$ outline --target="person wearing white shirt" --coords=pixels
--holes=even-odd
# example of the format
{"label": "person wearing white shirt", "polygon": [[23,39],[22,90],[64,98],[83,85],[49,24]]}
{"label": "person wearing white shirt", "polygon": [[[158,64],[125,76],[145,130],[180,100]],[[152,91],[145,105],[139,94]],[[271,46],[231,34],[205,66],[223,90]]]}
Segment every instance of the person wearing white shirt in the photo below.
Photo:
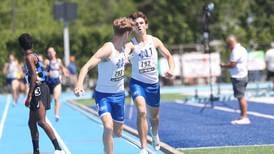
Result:
{"label": "person wearing white shirt", "polygon": [[101,48],[96,51],[80,70],[78,78],[74,92],[76,96],[80,96],[84,91],[84,80],[87,75],[88,71],[98,65],[98,76],[95,89],[94,96],[98,110],[98,114],[101,119],[103,126],[103,132],[104,154],[114,154],[114,146],[113,137],[121,137],[124,123],[125,105],[124,75],[125,61],[124,47],[127,40],[134,26],[134,22],[130,19],[125,17],[121,17],[113,20],[113,26],[114,34],[111,41],[106,42]]}
{"label": "person wearing white shirt", "polygon": [[[170,52],[165,46],[160,39],[147,33],[148,27],[148,20],[146,15],[142,12],[138,11],[131,14],[130,18],[134,20],[135,24],[134,32],[135,36],[131,40],[131,42],[127,43],[125,50],[126,56],[128,60],[131,64],[131,71],[132,69],[130,84],[129,82],[129,87],[132,98],[134,100],[137,110],[137,128],[141,146],[140,154],[148,154],[147,147],[147,133],[149,129],[149,131],[152,138],[152,144],[155,150],[160,150],[160,140],[158,132],[159,127],[160,99],[160,86],[158,68],[157,70],[158,62],[158,51],[164,57],[165,57],[168,63],[168,69],[165,73],[165,78],[172,79],[174,75],[174,61],[173,57]],[[151,127],[148,129],[147,114],[149,118],[149,122]]]}
{"label": "person wearing white shirt", "polygon": [[[268,79],[271,79],[272,81],[272,87],[274,84],[274,42],[271,43],[271,48],[266,51],[265,58],[267,69],[267,75]],[[274,89],[274,88],[272,89],[273,91]]]}
{"label": "person wearing white shirt", "polygon": [[223,68],[228,68],[231,76],[232,86],[233,86],[234,96],[238,99],[241,112],[241,116],[239,119],[231,121],[232,124],[236,125],[240,125],[249,124],[251,123],[249,117],[248,119],[247,110],[247,101],[245,95],[246,88],[248,81],[248,77],[247,60],[248,56],[247,51],[240,43],[238,43],[237,39],[235,36],[231,35],[232,36],[227,37],[227,43],[228,47],[231,51],[229,62],[225,63],[221,63],[220,66]]}

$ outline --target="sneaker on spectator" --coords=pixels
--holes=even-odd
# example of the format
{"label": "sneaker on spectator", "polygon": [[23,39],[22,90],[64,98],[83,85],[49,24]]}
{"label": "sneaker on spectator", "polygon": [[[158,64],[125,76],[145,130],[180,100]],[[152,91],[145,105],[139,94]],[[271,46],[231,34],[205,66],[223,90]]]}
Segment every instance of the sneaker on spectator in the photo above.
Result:
{"label": "sneaker on spectator", "polygon": [[250,118],[239,118],[241,119],[231,121],[231,124],[236,125],[247,125],[251,123],[249,119]]}

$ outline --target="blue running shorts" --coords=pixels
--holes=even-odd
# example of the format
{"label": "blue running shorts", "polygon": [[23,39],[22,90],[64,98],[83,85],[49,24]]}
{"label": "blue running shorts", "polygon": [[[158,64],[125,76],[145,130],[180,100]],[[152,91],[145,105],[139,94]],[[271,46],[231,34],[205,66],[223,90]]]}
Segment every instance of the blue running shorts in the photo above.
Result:
{"label": "blue running shorts", "polygon": [[124,122],[125,106],[125,94],[124,92],[116,93],[104,93],[96,91],[94,93],[94,97],[97,105],[98,111],[99,116],[101,117],[105,115],[106,113],[110,113],[114,121],[122,123]]}
{"label": "blue running shorts", "polygon": [[145,98],[146,104],[152,107],[159,107],[160,105],[160,86],[159,82],[152,84],[143,83],[143,82],[136,80],[132,78],[131,78],[129,86],[131,95],[134,101],[137,96],[141,96]]}

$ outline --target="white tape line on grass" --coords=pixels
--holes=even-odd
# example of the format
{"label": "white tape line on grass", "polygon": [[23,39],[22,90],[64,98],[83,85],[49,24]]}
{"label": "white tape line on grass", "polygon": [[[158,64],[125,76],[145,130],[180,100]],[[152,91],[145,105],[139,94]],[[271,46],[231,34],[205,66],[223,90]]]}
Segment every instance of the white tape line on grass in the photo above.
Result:
{"label": "white tape line on grass", "polygon": [[0,140],[2,138],[4,126],[7,116],[10,103],[11,103],[11,96],[9,95],[8,94],[7,99],[4,110],[3,115],[1,119],[0,126]]}
{"label": "white tape line on grass", "polygon": [[[270,119],[274,120],[274,116],[272,115],[264,114],[252,111],[248,111],[248,115],[252,115],[258,117],[269,119]],[[221,111],[236,113],[240,113],[240,110],[237,110],[225,107],[216,106],[215,105],[213,109]],[[204,104],[197,103],[191,102],[184,103],[184,101],[178,100],[176,100],[176,103],[188,105],[202,108],[205,107]]]}
{"label": "white tape line on grass", "polygon": [[49,121],[47,117],[46,116],[46,120],[47,122],[53,130],[56,137],[58,141],[59,144],[60,142],[61,147],[62,147],[66,154],[71,154],[71,153],[66,145],[63,140],[55,129],[52,125],[50,121]]}

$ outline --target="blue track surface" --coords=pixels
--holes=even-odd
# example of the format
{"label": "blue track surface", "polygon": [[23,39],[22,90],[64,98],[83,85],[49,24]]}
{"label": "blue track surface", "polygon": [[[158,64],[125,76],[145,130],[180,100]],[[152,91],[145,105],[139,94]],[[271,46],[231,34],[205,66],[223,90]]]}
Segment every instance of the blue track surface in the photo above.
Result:
{"label": "blue track surface", "polygon": [[[84,111],[80,112],[79,109],[73,108],[64,101],[76,98],[70,93],[63,94],[61,99],[62,105],[61,110],[62,116],[60,122],[54,122],[53,109],[51,109],[47,114],[48,119],[55,129],[62,140],[64,144],[71,154],[76,154],[103,154],[102,133],[103,129],[99,119],[93,115],[83,114]],[[28,109],[21,103],[20,103],[14,107],[10,104],[6,120],[3,131],[3,135],[0,139],[0,154],[31,154],[32,150],[31,137],[27,126],[28,116]],[[127,140],[123,138],[114,139],[114,152],[117,154],[135,154],[139,153],[139,148],[135,145],[131,143]],[[40,135],[40,151],[44,154],[49,154],[53,153],[54,149],[50,141],[47,137],[42,129],[39,129]],[[4,107],[7,102],[7,97],[0,94],[0,119],[3,120],[3,113]],[[134,136],[124,133],[126,135],[133,140],[138,141],[138,139]],[[20,100],[20,102],[24,102],[23,96]]]}
{"label": "blue track surface", "polygon": [[[215,110],[216,109],[206,108],[202,113],[200,107],[196,107],[187,105],[170,102],[166,103],[161,103],[160,120],[160,125],[159,132],[161,140],[170,145],[177,148],[187,148],[204,147],[227,146],[252,145],[267,144],[274,144],[274,120],[262,118],[250,115],[252,123],[251,125],[243,126],[235,126],[230,124],[230,121],[239,117],[239,113],[234,113]],[[274,117],[274,105],[261,104],[255,103],[249,103],[250,110],[267,114],[272,114]],[[132,127],[136,127],[136,117],[134,116],[133,118],[125,120],[127,124]],[[233,108],[238,109],[238,105],[236,101],[226,102],[226,103]],[[215,105],[223,105],[223,103],[215,102]],[[136,109],[132,115],[136,115]]]}
{"label": "blue track surface", "polygon": [[[250,115],[252,125],[242,126],[235,126],[230,124],[230,121],[239,117],[239,113],[222,111],[214,109],[208,108],[201,112],[201,107],[196,107],[189,104],[185,104],[172,102],[161,102],[160,123],[159,134],[162,141],[176,148],[214,147],[217,146],[230,146],[270,144],[274,144],[274,120],[270,118],[266,118]],[[55,123],[53,115],[53,108],[47,114],[49,120],[58,133],[66,146],[72,154],[82,154],[93,153],[99,154],[103,153],[102,134],[102,126],[98,118],[78,110],[65,103],[66,100],[76,99],[72,93],[62,93],[61,121]],[[6,121],[4,126],[3,135],[0,139],[0,154],[30,154],[32,149],[31,141],[29,131],[27,125],[28,111],[23,104],[19,104],[14,108],[10,103]],[[134,154],[139,152],[139,148],[123,138],[115,139],[115,154]],[[274,117],[274,104],[265,104],[253,102],[249,102],[249,111],[267,115]],[[43,131],[40,128],[40,148],[43,154],[49,154],[53,152],[53,147]],[[126,124],[136,129],[136,111],[134,106],[128,105],[126,109]],[[214,102],[215,106],[234,110],[238,109],[238,104],[235,100],[224,102]],[[0,119],[2,120],[7,99],[7,95],[0,95]],[[189,88],[182,89],[178,87],[167,89],[162,90],[168,92],[189,91]],[[138,138],[124,133],[134,140],[139,143]],[[24,102],[22,96],[20,102]],[[128,111],[132,110],[131,115]],[[90,96],[86,96],[88,99]]]}
{"label": "blue track surface", "polygon": [[[259,103],[251,101],[248,101],[248,111],[252,111],[261,113],[265,114],[269,114],[274,116],[274,106],[273,104],[269,104]],[[223,102],[225,103],[219,102],[214,102],[215,105],[220,105],[220,106],[224,105],[228,107],[234,109],[238,109],[239,107],[238,108],[238,103],[235,99],[235,101]]]}

